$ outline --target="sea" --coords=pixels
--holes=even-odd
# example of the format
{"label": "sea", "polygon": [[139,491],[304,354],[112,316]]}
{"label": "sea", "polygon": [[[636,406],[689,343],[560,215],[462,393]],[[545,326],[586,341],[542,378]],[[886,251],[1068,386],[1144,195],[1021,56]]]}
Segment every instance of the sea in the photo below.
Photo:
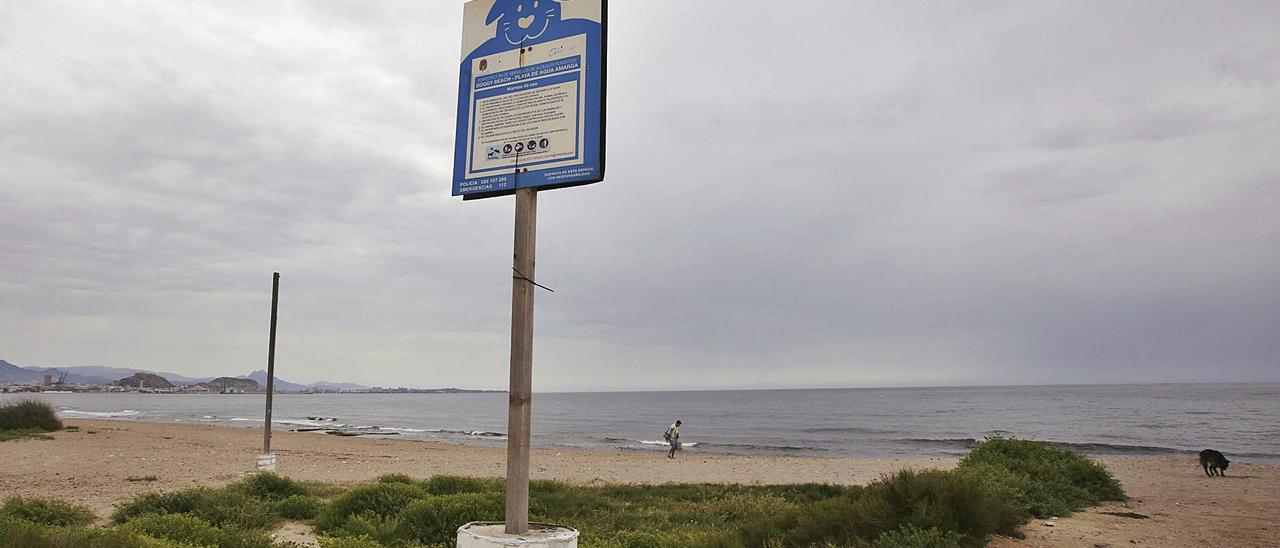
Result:
{"label": "sea", "polygon": [[[1092,456],[1178,456],[1191,458],[1203,448],[1219,449],[1235,461],[1280,461],[1280,384],[1157,384],[1153,385],[1036,386],[572,393],[535,393],[533,401],[533,445],[544,448],[639,451],[664,451],[663,432],[674,420],[681,419],[683,448],[689,452],[820,457],[876,457],[963,456],[976,442],[993,435],[1050,442]],[[505,445],[507,398],[506,393],[465,393],[461,394],[281,394],[274,397],[273,430],[370,436],[494,446]],[[234,428],[262,428],[265,395],[259,394],[198,395],[69,393],[37,395],[55,406],[64,420],[103,419],[216,425]]]}

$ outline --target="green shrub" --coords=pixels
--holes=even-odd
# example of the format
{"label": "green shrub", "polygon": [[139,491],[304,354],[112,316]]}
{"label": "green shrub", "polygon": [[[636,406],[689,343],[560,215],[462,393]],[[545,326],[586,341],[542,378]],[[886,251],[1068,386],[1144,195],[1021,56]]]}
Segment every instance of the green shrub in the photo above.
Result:
{"label": "green shrub", "polygon": [[462,493],[472,493],[499,492],[503,490],[503,485],[500,480],[441,475],[430,478],[424,484],[425,491],[433,495],[446,495]]}
{"label": "green shrub", "polygon": [[317,529],[323,532],[333,532],[338,530],[352,517],[360,515],[382,519],[392,518],[412,503],[428,496],[422,489],[415,485],[399,483],[373,483],[358,486],[332,500],[319,514],[316,519]]}
{"label": "green shrub", "polygon": [[958,469],[986,480],[988,484],[1004,486],[1005,491],[1037,517],[1067,515],[1107,501],[1123,501],[1127,498],[1118,481],[1101,465],[1074,452],[1031,441],[993,437],[985,440],[971,451],[961,462]]}
{"label": "green shrub", "polygon": [[252,497],[269,501],[278,501],[292,496],[309,494],[308,489],[299,483],[289,478],[270,472],[262,472],[250,476],[240,481],[236,487]]}
{"label": "green shrub", "polygon": [[90,524],[96,519],[96,515],[86,506],[55,500],[36,498],[15,497],[8,498],[0,509],[0,516],[26,520],[35,523],[53,526],[82,526]]}
{"label": "green shrub", "polygon": [[906,470],[861,488],[848,488],[844,496],[820,500],[807,507],[787,510],[783,507],[756,520],[743,524],[739,534],[744,544],[752,546],[774,544],[786,546],[805,546],[829,544],[851,546],[870,542],[905,525],[925,530],[933,528],[959,535],[963,545],[981,546],[991,534],[1015,535],[1025,513],[1009,501],[999,499],[976,478],[966,474],[936,470],[922,471]]}
{"label": "green shrub", "polygon": [[1016,525],[1024,521],[1024,512],[1011,501],[1000,499],[980,481],[966,474],[934,470],[916,471],[906,470],[893,477],[870,485],[865,492],[867,496],[884,500],[887,504],[890,515],[897,524],[905,523],[927,529],[933,527],[946,531],[955,531],[965,536],[974,545],[983,545],[988,536],[994,534],[1012,535],[1016,533]]}
{"label": "green shrub", "polygon": [[734,493],[722,498],[710,502],[708,510],[720,519],[727,523],[747,523],[756,522],[772,516],[782,515],[801,510],[801,505],[791,502],[780,496],[773,494]]}
{"label": "green shrub", "polygon": [[184,490],[162,493],[147,493],[139,494],[129,501],[117,507],[112,516],[112,522],[116,524],[125,523],[132,519],[143,515],[152,514],[184,513],[193,511],[199,500],[205,497],[212,490],[203,486]]}
{"label": "green shrub", "polygon": [[448,543],[456,539],[456,532],[459,527],[471,521],[496,521],[504,518],[504,502],[501,494],[461,493],[449,495],[433,496],[413,503],[404,509],[398,516],[398,525],[395,531],[396,537],[425,544]]}
{"label": "green shrub", "polygon": [[383,548],[384,545],[366,536],[358,537],[323,537],[319,539],[320,548]]}
{"label": "green shrub", "polygon": [[0,547],[9,548],[189,548],[190,545],[179,546],[171,542],[154,539],[131,532],[110,528],[54,527],[14,518],[0,517]]}
{"label": "green shrub", "polygon": [[885,532],[878,537],[874,545],[877,548],[960,548],[965,535],[952,531],[944,531],[936,528],[922,529],[909,524],[895,530]]}
{"label": "green shrub", "polygon": [[121,529],[159,539],[171,541],[175,543],[222,548],[271,548],[272,540],[266,533],[259,531],[248,531],[235,528],[217,528],[205,520],[186,514],[154,514],[139,517],[122,526]]}
{"label": "green shrub", "polygon": [[629,530],[607,533],[592,540],[589,545],[595,548],[737,548],[743,546],[727,531],[695,531],[678,529],[669,531],[647,530]]}
{"label": "green shrub", "polygon": [[339,527],[331,531],[334,536],[350,538],[367,538],[387,546],[398,546],[406,543],[398,534],[399,520],[396,516],[388,517],[380,516],[371,512],[348,516]]}
{"label": "green shrub", "polygon": [[275,513],[286,519],[301,520],[308,520],[313,519],[317,516],[324,504],[323,500],[311,495],[294,495],[277,502],[273,504],[273,509]]}
{"label": "green shrub", "polygon": [[399,483],[415,485],[416,481],[411,477],[402,473],[387,473],[389,474],[384,474],[375,479],[377,483]]}
{"label": "green shrub", "polygon": [[280,521],[279,516],[273,513],[270,503],[227,489],[214,491],[208,496],[199,500],[192,514],[208,521],[218,527],[234,527],[244,529],[270,529]]}
{"label": "green shrub", "polygon": [[615,508],[623,503],[602,493],[600,489],[578,486],[544,480],[530,482],[530,513],[535,519],[554,522],[577,522],[582,516],[607,516],[616,514]]}
{"label": "green shrub", "polygon": [[186,513],[202,519],[217,527],[232,526],[244,529],[267,529],[278,523],[279,517],[267,502],[251,497],[236,488],[210,489],[205,486],[167,493],[144,493],[117,508],[112,517],[113,523],[122,524],[141,516],[153,514],[173,514]]}
{"label": "green shrub", "polygon": [[0,406],[0,430],[33,430],[45,432],[50,432],[62,429],[63,424],[57,417],[56,411],[51,404],[40,400],[29,399],[10,402]]}

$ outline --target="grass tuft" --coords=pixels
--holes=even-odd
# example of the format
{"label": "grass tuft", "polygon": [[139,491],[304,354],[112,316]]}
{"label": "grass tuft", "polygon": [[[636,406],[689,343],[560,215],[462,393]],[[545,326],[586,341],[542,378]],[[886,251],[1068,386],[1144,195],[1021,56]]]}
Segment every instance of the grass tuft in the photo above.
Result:
{"label": "grass tuft", "polygon": [[268,501],[276,501],[285,499],[293,496],[310,494],[308,488],[296,481],[272,472],[260,472],[252,475],[238,482],[235,487],[251,497]]}
{"label": "grass tuft", "polygon": [[492,492],[488,493],[463,493],[435,496],[412,503],[398,514],[398,521],[395,531],[395,538],[425,544],[447,544],[456,539],[456,532],[459,527],[471,521],[500,521],[504,514],[504,502],[502,493]]}
{"label": "grass tuft", "polygon": [[53,437],[46,434],[45,431],[34,429],[21,429],[17,430],[0,430],[0,442],[22,439],[49,440],[55,439]]}
{"label": "grass tuft", "polygon": [[878,537],[874,544],[875,548],[960,548],[965,537],[958,532],[941,530],[935,527],[923,529],[913,525],[904,525],[898,529],[885,532]]}
{"label": "grass tuft", "polygon": [[361,536],[357,537],[323,537],[319,539],[319,544],[320,548],[384,548],[384,545],[366,536]]}
{"label": "grass tuft", "polygon": [[[358,486],[332,500],[320,513],[316,519],[317,529],[322,532],[330,533],[343,529],[351,519],[359,517],[366,523],[372,520],[385,521],[395,517],[405,507],[430,495],[416,485],[394,482],[390,483],[373,483]],[[368,535],[374,538],[379,538],[373,535]]]}
{"label": "grass tuft", "polygon": [[384,474],[374,480],[379,483],[399,483],[413,485],[417,483],[412,477],[402,473],[390,473]]}
{"label": "grass tuft", "polygon": [[294,495],[273,503],[272,507],[273,511],[284,519],[301,520],[310,520],[315,518],[324,506],[324,501],[316,496],[308,495]]}
{"label": "grass tuft", "polygon": [[70,526],[85,526],[96,520],[96,515],[86,506],[56,500],[37,498],[26,498],[14,496],[8,498],[0,509],[0,517],[20,519],[39,524],[61,527]]}
{"label": "grass tuft", "polygon": [[123,526],[121,530],[136,533],[157,539],[170,541],[187,545],[227,548],[272,548],[272,539],[265,533],[260,531],[242,530],[234,528],[218,528],[209,522],[194,516],[185,514],[169,514],[159,515],[153,514],[140,517]]}
{"label": "grass tuft", "polygon": [[1109,501],[1122,501],[1128,499],[1118,481],[1100,464],[1071,451],[1032,441],[993,437],[980,443],[959,463],[958,471],[978,478],[992,490],[1014,500],[1036,517],[1064,516]]}
{"label": "grass tuft", "polygon": [[448,495],[464,493],[479,493],[490,492],[503,489],[503,480],[443,475],[439,475],[426,480],[423,485],[424,489],[432,495]]}
{"label": "grass tuft", "polygon": [[63,426],[62,422],[57,418],[56,412],[52,405],[43,401],[32,399],[12,401],[0,406],[0,430],[26,430],[44,432],[50,432],[61,430]]}
{"label": "grass tuft", "polygon": [[228,488],[216,489],[200,487],[166,493],[143,493],[117,508],[111,517],[114,523],[123,524],[142,516],[154,514],[188,514],[202,519],[218,527],[233,527],[252,530],[268,529],[280,521],[280,516],[272,511],[272,507],[267,501],[248,496],[234,485]]}

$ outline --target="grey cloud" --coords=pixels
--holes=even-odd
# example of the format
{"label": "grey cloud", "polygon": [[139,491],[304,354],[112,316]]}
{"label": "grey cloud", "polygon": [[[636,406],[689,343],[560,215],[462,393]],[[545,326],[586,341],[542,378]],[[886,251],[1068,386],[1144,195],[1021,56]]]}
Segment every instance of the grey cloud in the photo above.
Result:
{"label": "grey cloud", "polygon": [[[611,7],[609,176],[603,184],[540,195],[538,279],[558,292],[538,294],[537,384],[540,390],[948,383],[1277,380],[1280,259],[1280,169],[1272,149],[1279,136],[1273,7],[1253,3],[997,5],[802,3],[785,10],[754,4],[615,2]],[[290,380],[347,379],[374,384],[503,386],[510,293],[511,203],[507,198],[463,203],[449,197],[460,3],[140,3],[121,10],[52,2],[0,5],[0,63],[9,77],[0,93],[0,358],[44,365],[115,364],[207,375],[259,369],[270,271],[285,274],[280,364]]]}

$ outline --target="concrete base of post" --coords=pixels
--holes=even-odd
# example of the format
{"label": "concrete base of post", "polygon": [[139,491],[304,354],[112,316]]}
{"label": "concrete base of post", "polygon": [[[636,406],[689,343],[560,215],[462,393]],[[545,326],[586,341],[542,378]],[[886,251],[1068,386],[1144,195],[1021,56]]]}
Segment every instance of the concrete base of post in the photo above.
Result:
{"label": "concrete base of post", "polygon": [[483,548],[506,547],[537,548],[577,548],[578,530],[566,527],[536,523],[530,523],[528,533],[514,535],[505,533],[505,525],[501,522],[471,522],[459,528],[457,534],[457,548]]}

